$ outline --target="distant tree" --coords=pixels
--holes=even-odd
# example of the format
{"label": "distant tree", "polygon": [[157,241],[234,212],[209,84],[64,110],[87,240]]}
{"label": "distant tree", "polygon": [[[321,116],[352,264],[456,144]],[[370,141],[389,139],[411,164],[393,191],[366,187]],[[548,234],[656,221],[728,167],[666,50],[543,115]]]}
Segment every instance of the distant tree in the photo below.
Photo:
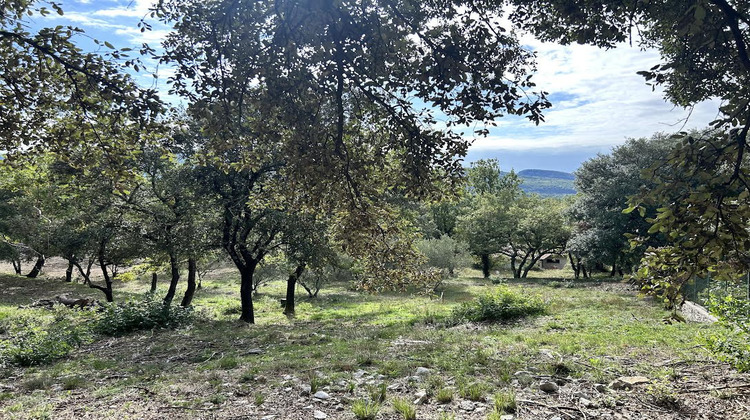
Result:
{"label": "distant tree", "polygon": [[459,218],[457,229],[459,238],[467,243],[471,253],[479,257],[484,278],[490,278],[491,262],[490,258],[492,254],[500,253],[509,242],[514,222],[510,210],[512,203],[504,197],[490,194],[475,197],[469,210]]}
{"label": "distant tree", "polygon": [[[666,158],[675,142],[665,134],[656,134],[650,138],[630,139],[624,144],[614,148],[610,154],[597,156],[583,163],[576,173],[575,185],[579,193],[571,209],[571,216],[575,223],[572,237],[567,248],[591,263],[597,262],[611,266],[613,275],[624,270],[630,272],[638,263],[648,245],[632,248],[629,239],[638,236],[645,236],[651,226],[645,218],[654,216],[658,206],[651,206],[643,209],[643,216],[637,212],[624,214],[623,210],[628,207],[628,198],[654,186],[654,181],[642,177],[643,171]],[[650,245],[657,245],[661,239],[655,237],[651,239]]]}
{"label": "distant tree", "polygon": [[457,270],[468,266],[471,260],[467,244],[458,241],[445,234],[438,239],[430,238],[424,239],[417,243],[418,248],[427,258],[426,266],[433,267],[442,270],[449,276],[454,277]]}
{"label": "distant tree", "polygon": [[[669,101],[678,106],[691,107],[705,100],[717,98],[721,100],[716,119],[710,125],[716,131],[699,134],[679,133],[683,142],[651,170],[649,178],[656,185],[631,204],[630,211],[643,211],[658,202],[652,231],[668,235],[672,245],[665,247],[661,257],[650,253],[647,265],[640,268],[652,274],[665,265],[680,271],[700,273],[721,269],[720,276],[730,277],[748,267],[749,242],[745,241],[747,215],[744,211],[750,191],[746,156],[750,126],[750,9],[746,0],[701,0],[690,2],[671,0],[657,2],[624,0],[594,0],[582,2],[567,0],[514,0],[511,20],[547,41],[586,43],[608,48],[625,42],[659,50],[662,62],[640,72],[649,84],[660,87]],[[721,264],[727,260],[733,260],[733,264]]]}
{"label": "distant tree", "polygon": [[562,254],[570,235],[570,230],[565,215],[567,208],[564,200],[552,198],[542,198],[530,194],[519,199],[510,210],[511,230],[507,244],[498,252],[509,257],[514,278],[525,278],[530,270],[544,254]]}
{"label": "distant tree", "polygon": [[468,244],[470,252],[480,258],[484,278],[490,277],[491,262],[490,258],[492,254],[500,253],[505,246],[509,243],[514,223],[510,210],[514,203],[522,194],[520,187],[520,181],[514,172],[502,175],[496,159],[476,161],[468,170],[468,187],[469,195],[467,208],[458,220],[457,226],[458,238]]}

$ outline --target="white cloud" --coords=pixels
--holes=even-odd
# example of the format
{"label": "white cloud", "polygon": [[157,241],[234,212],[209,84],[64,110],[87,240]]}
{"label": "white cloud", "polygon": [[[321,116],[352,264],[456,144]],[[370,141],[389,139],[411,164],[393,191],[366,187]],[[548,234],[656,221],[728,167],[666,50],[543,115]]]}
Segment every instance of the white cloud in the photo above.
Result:
{"label": "white cloud", "polygon": [[152,0],[134,0],[130,1],[120,1],[118,6],[110,8],[96,10],[92,13],[97,16],[112,17],[128,17],[143,18],[148,14],[151,7],[155,2]]}
{"label": "white cloud", "polygon": [[717,116],[718,101],[710,101],[696,106],[692,113],[666,102],[661,91],[653,91],[636,72],[649,69],[660,61],[659,54],[654,51],[644,51],[628,46],[607,50],[582,45],[562,46],[525,39],[525,44],[531,46],[538,53],[538,71],[534,78],[537,84],[537,89],[549,92],[553,101],[553,107],[545,112],[546,121],[538,127],[523,119],[511,117],[503,120],[497,128],[492,129],[489,137],[477,139],[471,150],[526,150],[564,148],[606,148],[623,143],[627,137],[647,137],[658,131],[671,132],[683,129],[704,127]]}

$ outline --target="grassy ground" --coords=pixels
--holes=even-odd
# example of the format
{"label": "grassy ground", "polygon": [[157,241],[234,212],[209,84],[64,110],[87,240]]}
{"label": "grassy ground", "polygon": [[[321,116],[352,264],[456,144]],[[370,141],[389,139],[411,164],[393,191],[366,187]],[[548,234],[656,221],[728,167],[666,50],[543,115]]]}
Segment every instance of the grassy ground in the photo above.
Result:
{"label": "grassy ground", "polygon": [[[740,418],[749,399],[735,383],[748,379],[711,360],[703,349],[701,335],[710,334],[714,326],[690,323],[664,324],[667,313],[651,300],[640,298],[623,283],[607,281],[573,282],[567,272],[531,272],[533,276],[547,277],[508,282],[508,286],[525,294],[539,295],[548,302],[549,314],[504,325],[470,324],[447,328],[442,322],[456,305],[499,287],[470,271],[446,283],[440,295],[431,297],[403,294],[366,295],[350,290],[346,284],[327,285],[316,300],[299,297],[296,318],[282,316],[279,300],[284,294],[282,282],[267,284],[256,298],[256,325],[249,326],[236,321],[239,314],[237,275],[225,269],[208,278],[195,298],[196,323],[175,331],[147,331],[116,338],[92,337],[68,356],[48,364],[23,368],[9,365],[0,371],[0,418],[265,418],[311,418],[315,409],[332,418],[356,418],[352,408],[360,401],[370,401],[378,391],[387,395],[377,418],[402,418],[392,404],[413,400],[420,390],[428,391],[427,403],[416,406],[418,418],[492,418],[494,396],[510,395],[517,403],[516,418],[608,418],[635,413],[651,413],[637,418],[689,418],[711,412],[723,417],[704,418]],[[61,317],[87,323],[87,315],[68,310],[18,309],[34,300],[62,294],[98,297],[97,291],[51,278],[29,279],[3,274],[0,278],[0,326],[25,318],[41,325]],[[652,383],[638,392],[595,391],[597,384],[606,384],[620,376],[645,375]],[[136,298],[149,288],[145,280],[116,285],[116,299]],[[548,394],[538,390],[541,382],[557,380],[562,385],[558,393]],[[718,382],[733,385],[720,392],[693,392]],[[308,391],[326,390],[332,398],[322,400],[309,397]],[[418,367],[430,369],[426,375],[414,377]],[[0,327],[0,337],[7,342],[11,337]]]}

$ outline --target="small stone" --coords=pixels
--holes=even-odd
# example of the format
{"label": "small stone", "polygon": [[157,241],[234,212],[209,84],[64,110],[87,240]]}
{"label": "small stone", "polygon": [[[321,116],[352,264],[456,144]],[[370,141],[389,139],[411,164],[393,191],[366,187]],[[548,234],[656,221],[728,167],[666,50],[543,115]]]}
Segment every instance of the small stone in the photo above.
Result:
{"label": "small stone", "polygon": [[561,420],[563,419],[559,416],[554,416],[549,419],[550,420]]}
{"label": "small stone", "polygon": [[584,406],[585,407],[590,408],[594,406],[594,404],[592,401],[582,397],[579,400],[580,405]]}
{"label": "small stone", "polygon": [[340,411],[344,411],[345,409],[343,405],[341,404],[339,404],[335,406],[335,410]]}
{"label": "small stone", "polygon": [[500,418],[500,420],[513,420],[515,418],[514,415],[510,414],[505,414],[507,415],[502,415]]}
{"label": "small stone", "polygon": [[319,410],[315,410],[313,414],[313,418],[318,420],[322,420],[327,418],[327,414]]}
{"label": "small stone", "polygon": [[459,409],[470,412],[474,410],[474,404],[473,402],[464,400],[459,404]]}
{"label": "small stone", "polygon": [[322,400],[326,400],[330,398],[330,396],[327,392],[323,391],[318,391],[312,396],[315,398]]}
{"label": "small stone", "polygon": [[414,382],[420,382],[422,381],[422,377],[418,376],[412,376],[408,377],[408,380]]}
{"label": "small stone", "polygon": [[596,384],[594,387],[594,389],[600,393],[606,393],[607,391],[607,386],[603,384]]}
{"label": "small stone", "polygon": [[550,393],[554,393],[558,392],[559,388],[559,387],[556,383],[552,382],[544,382],[539,385],[539,389],[545,392]]}
{"label": "small stone", "polygon": [[293,376],[289,375],[285,375],[284,377],[283,375],[283,380],[288,381],[292,380]]}
{"label": "small stone", "polygon": [[305,396],[306,396],[310,395],[311,391],[311,386],[308,384],[303,384],[301,385],[300,386],[300,395]]}
{"label": "small stone", "polygon": [[398,390],[401,389],[402,386],[403,385],[397,382],[396,382],[387,386],[387,390],[392,391]]}
{"label": "small stone", "polygon": [[258,348],[248,350],[245,354],[248,355],[259,355],[264,353],[264,351],[262,349]]}
{"label": "small stone", "polygon": [[364,370],[361,369],[357,371],[352,375],[354,379],[360,379],[368,373]]}
{"label": "small stone", "polygon": [[420,377],[429,375],[431,373],[430,369],[423,367],[418,367],[416,370],[415,376],[419,376]]}
{"label": "small stone", "polygon": [[303,407],[303,410],[310,410],[314,409],[314,406],[312,405],[308,405]]}
{"label": "small stone", "polygon": [[426,390],[420,390],[415,394],[415,398],[413,402],[414,405],[419,405],[424,404],[427,400],[428,398]]}
{"label": "small stone", "polygon": [[273,415],[268,415],[263,417],[262,416],[261,420],[271,420],[275,418],[277,416]]}

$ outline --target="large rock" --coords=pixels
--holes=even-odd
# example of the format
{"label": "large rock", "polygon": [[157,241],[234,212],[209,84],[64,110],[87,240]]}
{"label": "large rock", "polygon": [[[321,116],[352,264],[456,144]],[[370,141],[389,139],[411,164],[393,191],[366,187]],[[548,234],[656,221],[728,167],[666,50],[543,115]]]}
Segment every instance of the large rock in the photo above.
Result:
{"label": "large rock", "polygon": [[554,393],[558,392],[559,388],[559,387],[555,382],[551,382],[547,381],[549,382],[543,382],[539,385],[539,389],[547,393]]}

